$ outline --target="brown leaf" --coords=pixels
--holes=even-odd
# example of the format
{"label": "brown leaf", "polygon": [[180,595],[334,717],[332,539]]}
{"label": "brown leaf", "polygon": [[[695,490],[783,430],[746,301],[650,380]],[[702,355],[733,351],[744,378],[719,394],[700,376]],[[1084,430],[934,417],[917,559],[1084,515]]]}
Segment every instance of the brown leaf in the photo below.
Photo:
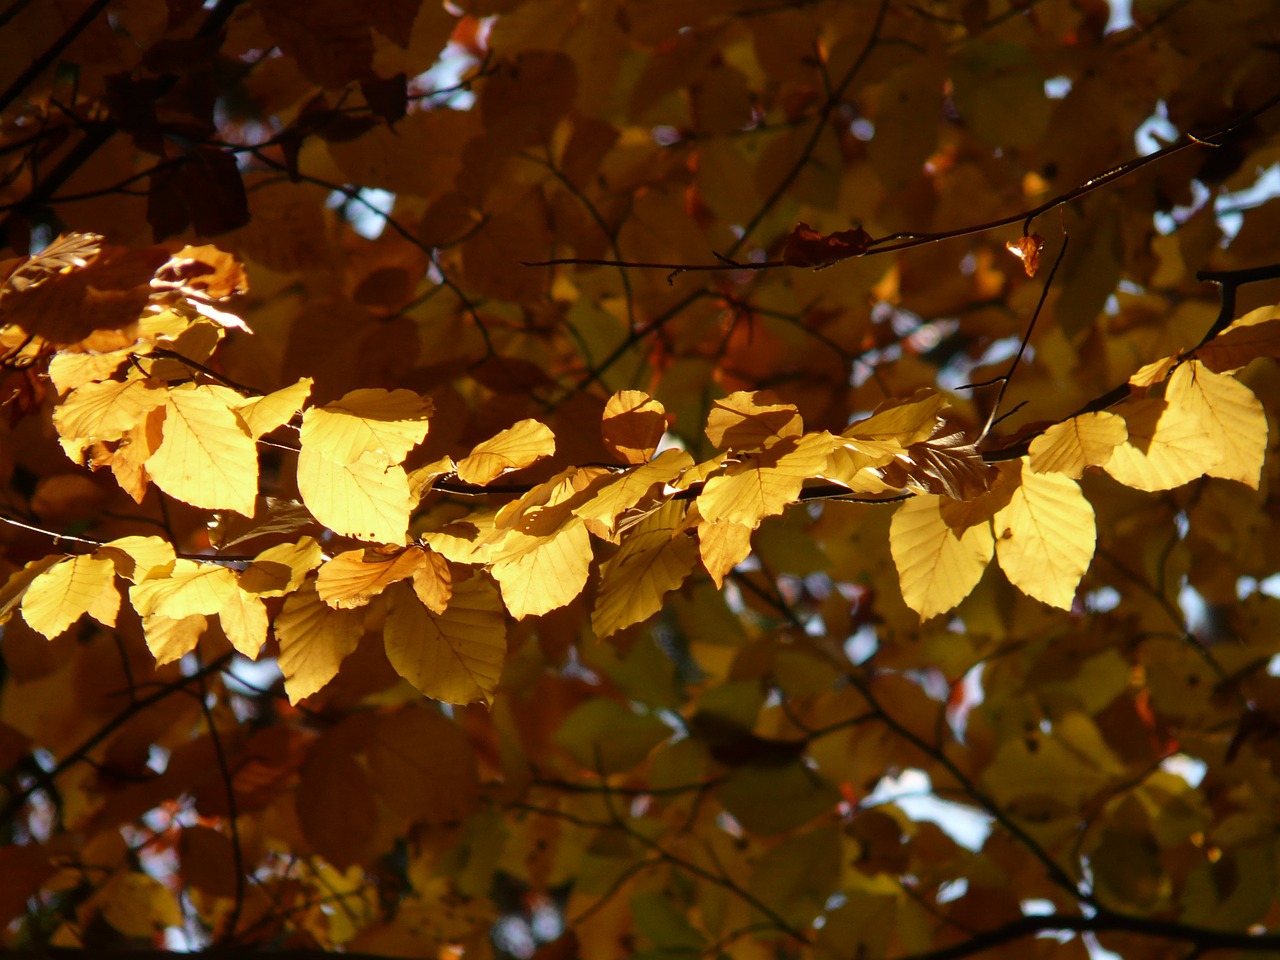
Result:
{"label": "brown leaf", "polygon": [[1044,246],[1045,241],[1043,237],[1034,233],[1029,235],[1024,235],[1017,241],[1006,242],[1006,249],[1020,260],[1028,277],[1034,277],[1038,269],[1040,254]]}
{"label": "brown leaf", "polygon": [[800,221],[787,238],[782,261],[789,266],[820,267],[864,254],[870,248],[871,236],[860,227],[825,235],[813,229],[806,223]]}

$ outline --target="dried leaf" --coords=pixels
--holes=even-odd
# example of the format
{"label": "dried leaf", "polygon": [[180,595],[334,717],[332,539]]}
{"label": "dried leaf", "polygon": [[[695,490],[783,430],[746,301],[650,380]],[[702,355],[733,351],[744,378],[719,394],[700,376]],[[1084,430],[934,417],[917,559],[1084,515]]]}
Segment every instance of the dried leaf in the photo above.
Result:
{"label": "dried leaf", "polygon": [[824,235],[813,229],[806,223],[800,221],[787,238],[783,254],[783,262],[789,266],[810,267],[820,267],[864,254],[869,249],[872,237],[860,227]]}
{"label": "dried leaf", "polygon": [[1044,238],[1037,233],[1023,235],[1019,240],[1006,242],[1006,249],[1021,261],[1027,277],[1034,277],[1038,269],[1041,252],[1045,243]]}

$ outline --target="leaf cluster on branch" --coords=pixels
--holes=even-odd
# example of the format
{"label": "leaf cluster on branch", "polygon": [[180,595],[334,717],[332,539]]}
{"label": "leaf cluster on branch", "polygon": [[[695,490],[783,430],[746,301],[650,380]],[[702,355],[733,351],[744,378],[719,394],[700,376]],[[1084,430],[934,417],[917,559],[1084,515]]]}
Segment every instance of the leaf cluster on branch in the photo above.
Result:
{"label": "leaf cluster on branch", "polygon": [[990,954],[1076,960],[1101,947],[1138,960],[1280,950],[1280,849],[1274,829],[1280,720],[1280,470],[1273,430],[1280,399],[1280,235],[1270,181],[1280,157],[1275,4],[1169,0],[1110,5],[1102,0],[457,0],[87,0],[15,3],[0,13],[13,46],[0,81],[0,483],[0,949],[61,958],[108,950],[149,959],[177,946],[219,956],[794,958],[798,960],[943,960]]}

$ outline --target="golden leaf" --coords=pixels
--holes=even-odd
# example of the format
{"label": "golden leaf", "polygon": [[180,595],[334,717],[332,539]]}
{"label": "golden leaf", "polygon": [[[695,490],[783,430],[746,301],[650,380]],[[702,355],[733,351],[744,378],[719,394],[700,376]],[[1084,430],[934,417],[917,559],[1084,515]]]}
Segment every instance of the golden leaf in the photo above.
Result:
{"label": "golden leaf", "polygon": [[507,645],[501,600],[490,583],[476,575],[454,586],[447,610],[440,614],[426,607],[406,584],[388,590],[388,610],[384,632],[387,656],[395,670],[426,696],[448,703],[464,704],[479,700],[491,704],[502,670]]}
{"label": "golden leaf", "polygon": [[1254,310],[1235,320],[1213,339],[1195,351],[1195,357],[1211,370],[1218,373],[1231,373],[1246,366],[1254,359],[1260,357],[1280,357],[1280,306],[1266,306]]}
{"label": "golden leaf", "polygon": [[151,579],[168,577],[173,570],[176,558],[173,545],[159,536],[130,536],[107,542],[95,552],[97,556],[111,560],[118,575],[134,584]]}
{"label": "golden leaf", "polygon": [[166,391],[139,380],[125,382],[107,381],[87,384],[72,391],[54,411],[53,422],[64,450],[73,461],[82,462],[84,451],[95,442],[118,440],[150,411],[165,404],[167,395]]}
{"label": "golden leaf", "polygon": [[963,432],[953,432],[913,444],[908,448],[904,459],[906,475],[911,485],[930,493],[941,494],[956,500],[972,499],[984,493],[989,487],[994,472],[992,467],[984,462],[974,443],[968,441]]}
{"label": "golden leaf", "polygon": [[1121,484],[1149,492],[1171,489],[1208,474],[1223,461],[1222,438],[1211,435],[1205,423],[1194,409],[1174,408],[1163,399],[1151,398],[1121,403],[1112,409],[1125,419],[1129,439],[1116,447],[1103,469]]}
{"label": "golden leaf", "polygon": [[258,463],[256,446],[243,422],[210,387],[186,385],[171,390],[165,404],[163,439],[159,447],[146,463],[146,469],[152,480],[169,495],[196,506],[211,509],[230,509],[247,516],[253,515],[258,483]]}
{"label": "golden leaf", "polygon": [[710,521],[703,520],[697,525],[699,552],[703,564],[718,588],[723,587],[723,581],[730,571],[749,556],[751,549],[751,527],[726,519]]}
{"label": "golden leaf", "polygon": [[636,390],[624,390],[614,394],[605,405],[602,424],[603,441],[609,451],[623,461],[632,464],[643,464],[652,457],[668,426],[665,408],[647,394]]}
{"label": "golden leaf", "polygon": [[240,591],[233,571],[219,564],[180,559],[175,561],[167,577],[134,582],[129,591],[131,603],[141,617],[156,615],[179,620],[194,614],[216,615],[223,605],[233,602]]}
{"label": "golden leaf", "polygon": [[111,561],[88,556],[76,556],[65,559],[36,576],[31,582],[22,598],[21,607],[23,618],[32,629],[51,640],[58,636],[85,614],[107,626],[114,626],[120,603],[120,596],[114,586],[115,569]]}
{"label": "golden leaf", "polygon": [[625,538],[618,552],[602,566],[599,592],[591,618],[592,628],[598,637],[604,638],[624,628],[643,621],[661,609],[664,596],[681,585],[697,563],[699,555],[698,547],[691,536],[682,529],[687,508],[685,504],[673,501],[665,504],[638,524]]}
{"label": "golden leaf", "polygon": [[1054,607],[1070,610],[1080,580],[1092,561],[1096,543],[1095,513],[1075,481],[1059,473],[1036,473],[1024,469],[1021,485],[1012,495],[1008,504],[994,515],[993,524],[996,537],[996,552],[1001,568],[1011,583],[1024,593]]}
{"label": "golden leaf", "polygon": [[235,407],[247,426],[252,437],[256,439],[289,422],[307,400],[314,381],[310,378],[301,378],[295,383],[265,396],[249,398]]}
{"label": "golden leaf", "polygon": [[[150,476],[146,468],[147,463],[159,448],[163,439],[164,408],[160,407],[148,412],[141,421],[128,430],[108,456],[110,469],[117,483],[136,503],[142,503],[150,482]],[[102,446],[95,443],[92,456],[92,468],[97,469],[100,464],[98,454]]]}
{"label": "golden leaf", "polygon": [[7,622],[19,607],[27,589],[32,581],[50,567],[62,561],[64,557],[53,555],[28,563],[21,568],[12,572],[0,589],[0,624]]}
{"label": "golden leaf", "polygon": [[715,448],[746,450],[759,448],[781,438],[797,438],[803,433],[803,422],[795,406],[778,402],[776,397],[768,391],[750,392],[736,392],[714,402],[707,417],[706,434]]}
{"label": "golden leaf", "polygon": [[522,420],[473,448],[469,455],[457,461],[455,470],[459,479],[466,483],[487,484],[505,473],[526,467],[555,452],[555,437],[546,425],[534,420]]}
{"label": "golden leaf", "polygon": [[575,517],[547,535],[532,535],[515,530],[507,532],[493,556],[490,571],[501,587],[503,600],[512,616],[517,619],[546,613],[569,603],[582,592],[588,577],[592,553],[589,535],[583,521]]}
{"label": "golden leaf", "polygon": [[776,515],[797,498],[805,479],[822,474],[833,446],[833,438],[825,432],[780,440],[764,451],[730,467],[722,474],[709,479],[697,499],[700,515],[708,522],[724,519],[755,529],[764,517]]}
{"label": "golden leaf", "polygon": [[1170,379],[1165,398],[1170,405],[1164,416],[1176,410],[1196,418],[1216,440],[1223,454],[1220,462],[1205,471],[1208,475],[1241,482],[1254,489],[1258,489],[1267,448],[1268,428],[1265,413],[1259,400],[1248,388],[1233,376],[1214,372],[1198,360],[1191,360],[1177,367]]}
{"label": "golden leaf", "polygon": [[922,389],[906,400],[888,400],[878,406],[871,417],[851,424],[841,436],[859,441],[858,448],[869,451],[874,449],[873,441],[886,441],[891,445],[885,449],[895,451],[926,440],[934,434],[941,410],[947,406],[946,396],[931,389]]}
{"label": "golden leaf", "polygon": [[453,589],[453,575],[447,559],[442,555],[428,548],[423,548],[425,564],[414,572],[412,578],[413,590],[423,604],[434,614],[443,614],[450,603]]}
{"label": "golden leaf", "polygon": [[220,624],[229,641],[238,652],[252,660],[256,660],[267,638],[268,617],[265,605],[260,597],[238,588],[227,599],[217,612]]}
{"label": "golden leaf", "polygon": [[279,666],[284,676],[286,693],[293,704],[317,692],[331,681],[336,674],[342,661],[354,651],[363,633],[363,616],[359,611],[335,610],[320,599],[312,582],[286,597],[282,611],[274,623],[274,632],[280,647]]}
{"label": "golden leaf", "polygon": [[354,462],[340,462],[307,446],[304,439],[297,466],[298,489],[306,506],[316,519],[340,535],[377,542],[404,544],[410,512],[415,502],[410,494],[407,476],[402,467],[379,454],[365,451]]}
{"label": "golden leaf", "polygon": [[242,590],[260,597],[280,597],[297,590],[302,584],[307,573],[319,565],[323,558],[321,549],[314,537],[302,536],[297,543],[283,543],[262,551],[245,570],[240,573],[239,584]]}
{"label": "golden leaf", "polygon": [[1123,418],[1115,413],[1101,411],[1082,414],[1051,426],[1031,442],[1029,449],[1029,467],[1035,473],[1056,472],[1078,480],[1088,466],[1104,466],[1111,458],[1116,448],[1128,439],[1128,430]]}
{"label": "golden leaf", "polygon": [[391,584],[410,577],[426,563],[424,551],[414,545],[394,552],[361,549],[338,554],[320,567],[316,582],[317,594],[329,605],[342,610],[364,606]]}
{"label": "golden leaf", "polygon": [[606,526],[611,534],[617,530],[619,520],[626,511],[638,505],[655,484],[671,481],[693,465],[693,459],[683,450],[669,449],[650,462],[642,464],[611,479],[590,498],[573,509],[574,514],[587,521],[596,521]]}
{"label": "golden leaf", "polygon": [[201,636],[206,632],[208,625],[205,615],[195,614],[178,619],[155,615],[142,617],[144,636],[148,647],[159,666],[178,660],[195,649]]}
{"label": "golden leaf", "polygon": [[91,382],[103,380],[111,376],[129,356],[144,352],[140,349],[122,349],[101,353],[81,353],[59,352],[50,360],[48,372],[51,381],[59,394],[78,388]]}
{"label": "golden leaf", "polygon": [[890,524],[889,547],[898,571],[904,601],[924,619],[949,611],[961,602],[976,586],[992,557],[993,539],[989,524],[984,521],[957,532],[946,521],[941,512],[945,500],[940,496],[921,494],[906,502],[896,510]]}
{"label": "golden leaf", "polygon": [[377,455],[396,465],[402,462],[410,450],[424,439],[428,432],[428,419],[435,408],[432,401],[409,390],[358,389],[348,393],[339,400],[321,407],[312,407],[304,412],[300,438],[302,447],[340,464],[358,463],[366,453]]}

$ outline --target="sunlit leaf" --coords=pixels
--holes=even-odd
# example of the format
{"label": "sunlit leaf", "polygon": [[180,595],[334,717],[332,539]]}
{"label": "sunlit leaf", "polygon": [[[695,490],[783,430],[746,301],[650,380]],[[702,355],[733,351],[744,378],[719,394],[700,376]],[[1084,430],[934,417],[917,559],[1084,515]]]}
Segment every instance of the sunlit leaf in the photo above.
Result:
{"label": "sunlit leaf", "polygon": [[924,619],[949,611],[972,592],[991,559],[994,543],[989,523],[979,522],[961,531],[954,530],[941,515],[942,497],[919,494],[901,505],[894,514],[890,527],[890,549],[899,573],[903,600]]}
{"label": "sunlit leaf", "polygon": [[735,393],[713,403],[707,418],[706,435],[714,446],[721,449],[755,449],[777,439],[799,437],[803,432],[803,421],[794,405],[779,403],[774,395],[764,391],[755,393],[745,392]]}
{"label": "sunlit leaf", "polygon": [[387,655],[396,671],[424,694],[447,703],[464,704],[475,701],[491,702],[500,678],[506,650],[506,630],[502,615],[502,601],[492,586],[479,576],[454,585],[447,609],[438,614],[423,604],[414,591],[403,585],[388,591],[389,605],[384,635]]}
{"label": "sunlit leaf", "polygon": [[697,527],[699,554],[703,564],[718,588],[723,586],[724,579],[730,571],[749,556],[751,549],[751,538],[752,528],[732,520],[722,518],[710,522],[703,520]]}
{"label": "sunlit leaf", "polygon": [[274,623],[274,633],[280,645],[279,665],[285,679],[285,689],[292,704],[317,692],[332,680],[344,659],[354,651],[363,633],[363,616],[360,611],[336,610],[324,603],[317,594],[312,583],[286,597],[282,611]]}
{"label": "sunlit leaf", "polygon": [[258,488],[257,448],[242,419],[206,386],[173,389],[166,400],[162,443],[145,464],[152,480],[169,495],[197,506],[212,509],[230,509],[247,516],[253,514]]}
{"label": "sunlit leaf", "polygon": [[996,539],[996,554],[1002,570],[1011,582],[1026,594],[1061,609],[1070,609],[1080,580],[1092,561],[1096,540],[1094,512],[1075,481],[1058,473],[1036,473],[1024,469],[1021,485],[1013,494],[1008,505],[996,513],[993,522]]}
{"label": "sunlit leaf", "polygon": [[534,420],[522,420],[491,438],[475,446],[467,456],[457,461],[456,470],[459,479],[467,483],[486,484],[507,472],[525,467],[555,452],[555,437],[546,425]]}
{"label": "sunlit leaf", "polygon": [[779,441],[762,452],[728,468],[725,472],[708,480],[697,501],[701,516],[709,522],[724,519],[755,529],[764,517],[776,515],[797,498],[805,480],[822,472],[833,446],[832,438],[826,434],[809,434],[797,439],[789,438]]}
{"label": "sunlit leaf", "polygon": [[1128,438],[1128,430],[1123,418],[1113,413],[1103,411],[1082,414],[1052,426],[1032,441],[1029,450],[1029,467],[1035,473],[1052,472],[1060,473],[1078,480],[1088,466],[1102,467],[1109,461],[1116,448]]}
{"label": "sunlit leaf", "polygon": [[53,422],[59,434],[63,448],[71,459],[80,462],[86,449],[94,442],[118,440],[150,411],[166,403],[167,392],[138,379],[124,382],[110,381],[89,383],[72,391],[54,411]]}
{"label": "sunlit leaf", "polygon": [[297,465],[298,489],[308,510],[323,524],[339,534],[376,542],[404,544],[410,511],[414,504],[403,468],[379,454],[365,451],[353,462],[340,462],[308,447],[305,442]]}
{"label": "sunlit leaf", "polygon": [[59,635],[85,614],[107,626],[114,626],[120,603],[120,596],[113,584],[115,569],[109,560],[84,555],[65,559],[36,576],[27,588],[21,604],[23,618],[31,628],[50,639]]}
{"label": "sunlit leaf", "polygon": [[1262,404],[1246,386],[1232,376],[1214,372],[1197,360],[1190,360],[1177,368],[1171,376],[1166,394],[1169,409],[1163,416],[1171,416],[1170,411],[1177,410],[1198,419],[1221,446],[1222,460],[1206,471],[1209,475],[1239,481],[1257,490],[1267,448],[1268,426]]}
{"label": "sunlit leaf", "polygon": [[308,408],[304,413],[300,436],[302,448],[340,464],[354,464],[362,461],[366,453],[394,464],[402,462],[409,451],[427,436],[429,419],[434,409],[432,401],[408,390],[359,389],[350,392],[337,401],[318,407]]}
{"label": "sunlit leaf", "polygon": [[305,402],[313,385],[312,378],[302,378],[295,383],[265,396],[252,398],[243,402],[235,408],[244,421],[252,436],[256,439],[289,422]]}
{"label": "sunlit leaf", "polygon": [[274,597],[283,596],[299,588],[308,572],[322,563],[322,552],[319,544],[312,537],[302,536],[298,542],[280,544],[262,551],[239,575],[239,584],[242,590],[260,597]]}
{"label": "sunlit leaf", "polygon": [[636,506],[655,484],[671,481],[683,471],[693,465],[693,460],[685,451],[671,449],[665,451],[652,461],[639,465],[605,484],[591,499],[574,508],[573,513],[585,520],[596,520],[613,532],[628,509]]}
{"label": "sunlit leaf", "polygon": [[625,390],[613,395],[606,404],[603,415],[602,434],[606,448],[625,463],[644,464],[652,457],[668,426],[665,410],[661,404],[641,391]]}
{"label": "sunlit leaf", "polygon": [[426,563],[425,554],[421,549],[411,546],[406,548],[385,553],[374,550],[362,550],[348,551],[337,555],[320,567],[316,582],[317,593],[328,605],[341,609],[363,606],[393,583],[410,577]]}
{"label": "sunlit leaf", "polygon": [[635,526],[623,539],[621,549],[601,567],[601,585],[591,620],[594,632],[603,639],[621,629],[644,620],[661,609],[664,596],[681,585],[699,560],[698,547],[692,537],[681,531],[687,507],[683,503],[669,502]]}
{"label": "sunlit leaf", "polygon": [[1207,474],[1224,460],[1223,438],[1212,435],[1197,410],[1171,406],[1166,400],[1152,398],[1122,403],[1113,410],[1126,421],[1128,441],[1117,446],[1102,468],[1120,483],[1148,492],[1175,488]]}

